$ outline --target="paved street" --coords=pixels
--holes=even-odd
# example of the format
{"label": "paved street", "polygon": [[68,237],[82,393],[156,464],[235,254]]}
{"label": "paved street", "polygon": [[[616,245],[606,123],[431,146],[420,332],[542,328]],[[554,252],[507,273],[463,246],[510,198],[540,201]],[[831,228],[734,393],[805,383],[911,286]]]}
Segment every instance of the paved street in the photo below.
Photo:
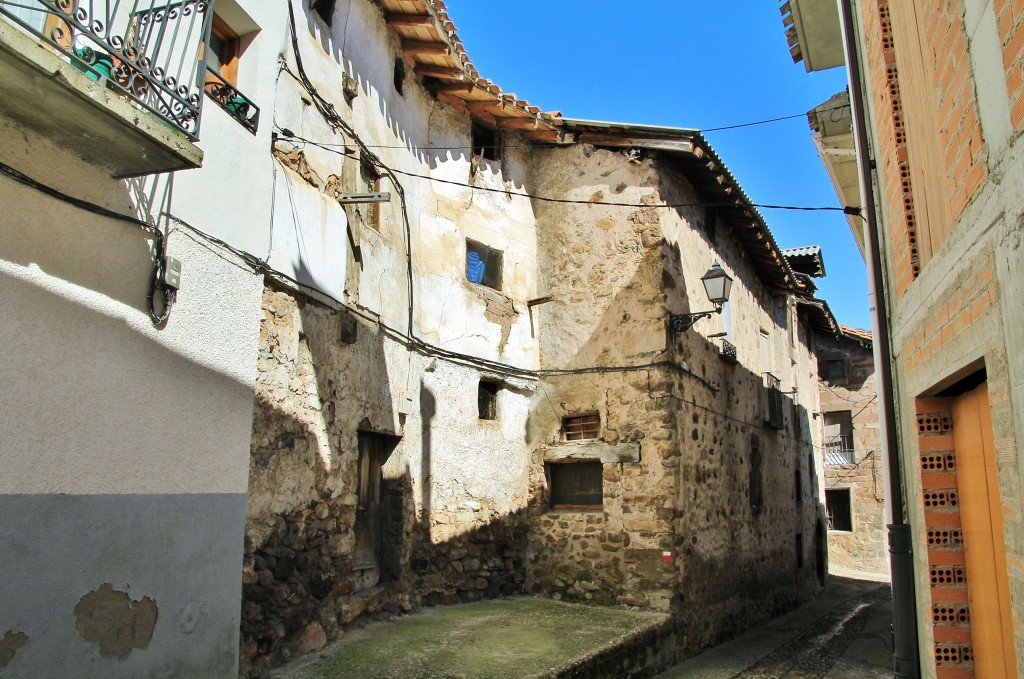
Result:
{"label": "paved street", "polygon": [[656,679],[752,679],[785,678],[867,679],[893,676],[891,635],[892,609],[888,583],[832,576],[829,585],[819,597],[804,606],[761,627],[677,665]]}

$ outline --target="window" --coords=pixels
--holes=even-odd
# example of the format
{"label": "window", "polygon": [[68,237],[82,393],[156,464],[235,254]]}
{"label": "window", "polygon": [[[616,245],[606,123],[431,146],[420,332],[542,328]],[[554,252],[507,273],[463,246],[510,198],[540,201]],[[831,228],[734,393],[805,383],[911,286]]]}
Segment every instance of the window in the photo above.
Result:
{"label": "window", "polygon": [[825,380],[831,382],[839,382],[847,379],[846,360],[839,357],[839,359],[827,359],[819,363],[819,369],[820,377]]}
{"label": "window", "polygon": [[310,0],[310,6],[328,26],[332,25],[335,4],[335,0]]}
{"label": "window", "polygon": [[479,419],[484,420],[497,420],[497,396],[500,386],[498,383],[489,382],[481,380],[478,386],[478,403]]}
{"label": "window", "polygon": [[767,330],[761,329],[759,334],[760,342],[761,373],[773,373],[773,355],[771,337]]}
{"label": "window", "polygon": [[399,95],[403,95],[405,75],[405,62],[403,58],[400,57],[395,59],[393,73],[393,82],[395,90]]}
{"label": "window", "polygon": [[234,86],[238,85],[239,36],[218,16],[214,14],[209,42],[209,49],[206,60],[207,66],[220,76],[223,80]]}
{"label": "window", "polygon": [[801,506],[803,503],[803,494],[804,496],[803,487],[802,474],[801,470],[797,468],[794,475],[794,483],[795,501],[797,506]]}
{"label": "window", "polygon": [[586,462],[552,463],[547,465],[551,504],[553,508],[598,509],[603,506],[603,467],[600,461],[588,461]]}
{"label": "window", "polygon": [[762,461],[759,440],[756,436],[752,436],[750,443],[750,464],[748,472],[749,500],[750,505],[753,515],[757,516],[761,513],[763,506]]}
{"label": "window", "polygon": [[495,161],[499,160],[501,156],[501,146],[498,133],[494,130],[483,126],[474,122],[471,127],[472,147],[472,153],[476,156],[481,156],[485,159]]}
{"label": "window", "polygon": [[852,431],[852,411],[847,410],[824,413],[824,443],[826,464],[837,465],[854,463],[854,441]]}
{"label": "window", "polygon": [[825,491],[826,499],[826,509],[828,529],[833,530],[851,532],[853,528],[850,501],[850,488],[840,488],[838,489],[829,489]]}
{"label": "window", "polygon": [[502,252],[491,248],[478,242],[467,239],[466,244],[467,253],[466,258],[466,266],[467,278],[470,282],[480,284],[500,291],[502,280]]}
{"label": "window", "polygon": [[600,431],[600,416],[596,413],[565,417],[562,420],[562,431],[564,440],[569,441],[590,439],[594,439],[598,438]]}
{"label": "window", "polygon": [[[375,193],[380,191],[380,176],[373,164],[366,157],[360,161],[360,189],[368,193]],[[378,203],[355,203],[357,211],[364,225],[379,231],[379,222],[380,208]]]}

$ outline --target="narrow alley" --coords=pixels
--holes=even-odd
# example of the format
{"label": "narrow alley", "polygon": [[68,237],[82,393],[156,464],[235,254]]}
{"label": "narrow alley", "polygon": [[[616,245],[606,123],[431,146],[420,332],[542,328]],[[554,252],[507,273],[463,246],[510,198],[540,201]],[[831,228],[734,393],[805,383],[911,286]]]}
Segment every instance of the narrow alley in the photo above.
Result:
{"label": "narrow alley", "polygon": [[813,601],[761,627],[685,661],[659,675],[656,679],[806,679],[815,678],[838,679],[867,679],[893,676],[891,625],[893,617],[889,583],[832,576],[825,590]]}

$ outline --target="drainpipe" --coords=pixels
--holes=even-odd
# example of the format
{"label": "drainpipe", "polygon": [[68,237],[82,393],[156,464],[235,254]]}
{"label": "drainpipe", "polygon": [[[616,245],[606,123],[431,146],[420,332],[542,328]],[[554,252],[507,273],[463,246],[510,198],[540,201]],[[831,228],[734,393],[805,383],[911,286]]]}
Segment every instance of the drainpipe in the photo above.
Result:
{"label": "drainpipe", "polygon": [[857,36],[853,10],[853,0],[838,0],[849,75],[851,101],[867,246],[867,257],[870,270],[869,285],[876,334],[874,348],[877,369],[879,399],[882,406],[882,421],[884,454],[887,460],[889,485],[887,495],[891,516],[888,533],[894,614],[894,668],[896,677],[919,678],[917,619],[911,531],[906,519],[894,394],[887,305],[884,288],[877,207],[874,198],[873,165],[868,146],[863,80],[859,61]]}

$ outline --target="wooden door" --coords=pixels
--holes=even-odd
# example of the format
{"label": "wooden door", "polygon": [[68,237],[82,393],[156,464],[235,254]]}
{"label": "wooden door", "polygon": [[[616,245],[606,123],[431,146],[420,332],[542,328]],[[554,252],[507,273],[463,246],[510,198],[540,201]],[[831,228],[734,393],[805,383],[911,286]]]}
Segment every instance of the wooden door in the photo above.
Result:
{"label": "wooden door", "polygon": [[957,462],[957,483],[967,574],[971,635],[976,676],[980,678],[1017,676],[1002,511],[996,466],[991,418],[986,381],[979,386],[952,399],[953,436]]}

